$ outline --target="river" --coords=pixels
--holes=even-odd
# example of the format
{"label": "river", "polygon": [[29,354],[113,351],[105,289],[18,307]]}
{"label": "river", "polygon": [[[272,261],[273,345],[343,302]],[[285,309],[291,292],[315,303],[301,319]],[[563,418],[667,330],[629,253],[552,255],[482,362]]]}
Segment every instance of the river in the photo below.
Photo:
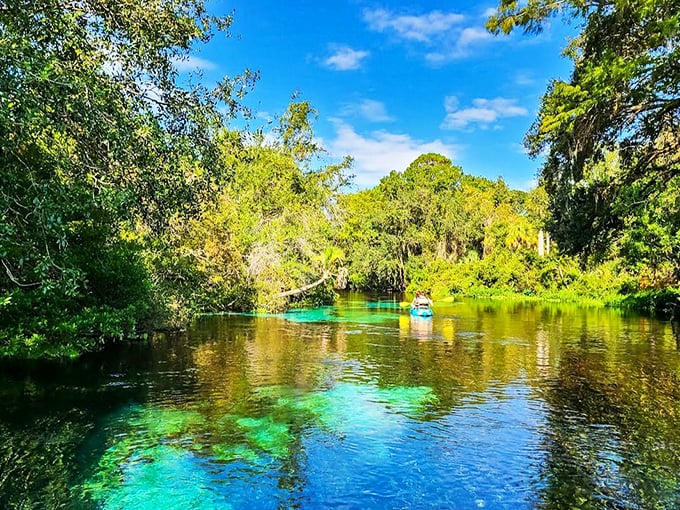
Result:
{"label": "river", "polygon": [[0,508],[130,509],[446,509],[665,509],[680,508],[680,354],[670,323],[611,310],[550,303],[467,300],[434,305],[434,318],[414,318],[399,306],[399,298],[344,294],[336,306],[269,316],[231,315],[200,318],[187,332],[157,336],[145,342],[120,345],[73,362],[59,364],[3,365],[0,375]]}

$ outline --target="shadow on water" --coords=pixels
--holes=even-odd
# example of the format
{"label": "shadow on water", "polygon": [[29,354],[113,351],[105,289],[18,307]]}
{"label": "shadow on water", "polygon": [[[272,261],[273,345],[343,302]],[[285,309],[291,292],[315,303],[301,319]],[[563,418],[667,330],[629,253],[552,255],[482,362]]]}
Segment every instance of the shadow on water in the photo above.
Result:
{"label": "shadow on water", "polygon": [[271,316],[234,315],[202,318],[184,335],[160,336],[146,343],[123,345],[73,363],[2,366],[0,393],[4,403],[0,417],[0,508],[329,508],[673,508],[680,493],[680,362],[675,325],[606,310],[538,303],[476,301],[436,304],[434,318],[410,317],[397,298],[344,295],[338,306]]}

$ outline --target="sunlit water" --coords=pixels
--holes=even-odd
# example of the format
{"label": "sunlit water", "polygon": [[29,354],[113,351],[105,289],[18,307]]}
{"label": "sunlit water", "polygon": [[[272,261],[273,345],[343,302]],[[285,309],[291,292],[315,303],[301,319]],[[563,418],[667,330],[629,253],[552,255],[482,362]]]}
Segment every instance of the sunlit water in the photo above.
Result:
{"label": "sunlit water", "polygon": [[271,316],[236,315],[202,318],[186,334],[161,336],[148,343],[125,346],[64,366],[3,367],[0,416],[0,508],[202,509],[283,508],[406,509],[680,508],[680,356],[670,323],[603,310],[534,303],[471,301],[435,305],[434,318],[413,318],[394,300],[345,294],[336,307]]}

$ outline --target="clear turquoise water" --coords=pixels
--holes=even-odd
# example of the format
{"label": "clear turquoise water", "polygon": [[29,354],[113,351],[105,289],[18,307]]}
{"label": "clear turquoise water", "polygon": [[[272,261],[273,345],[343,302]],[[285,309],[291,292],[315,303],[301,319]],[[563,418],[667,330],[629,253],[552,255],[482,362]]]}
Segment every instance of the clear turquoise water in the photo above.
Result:
{"label": "clear turquoise water", "polygon": [[203,318],[184,334],[158,337],[145,344],[125,345],[71,364],[3,367],[0,395],[5,403],[0,419],[0,508],[203,509],[432,508],[475,509],[592,508],[680,508],[680,355],[670,324],[613,311],[543,304],[476,301],[434,304],[434,318],[411,317],[396,298],[345,295],[337,306],[270,316],[235,315]]}

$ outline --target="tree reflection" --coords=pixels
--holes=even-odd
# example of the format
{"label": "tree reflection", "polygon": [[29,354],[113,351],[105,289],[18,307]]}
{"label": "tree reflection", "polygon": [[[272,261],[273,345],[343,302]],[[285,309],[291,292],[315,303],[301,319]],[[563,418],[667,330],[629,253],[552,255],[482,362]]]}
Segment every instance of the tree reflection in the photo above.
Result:
{"label": "tree reflection", "polygon": [[[466,486],[482,487],[500,498],[509,495],[494,477],[506,476],[504,483],[520,485],[534,498],[522,508],[673,508],[680,490],[680,359],[676,345],[677,331],[665,323],[601,310],[544,304],[471,301],[442,306],[426,324],[413,324],[406,311],[353,305],[294,317],[238,316],[203,318],[187,334],[157,338],[146,344],[128,345],[42,377],[2,378],[5,407],[0,420],[0,507],[25,508],[46,505],[76,508],[73,493],[79,490],[113,506],[145,493],[144,478],[167,484],[166,497],[200,497],[197,487],[238,483],[243,505],[249,504],[247,488],[255,486],[282,507],[306,507],[310,485],[325,491],[329,476],[333,483],[371,483],[356,470],[390,463],[409,440],[418,452],[403,460],[445,473],[470,473]],[[422,490],[428,478],[399,472],[400,480]],[[196,487],[172,485],[184,468],[191,470]],[[436,491],[461,490],[462,482],[448,476]],[[320,454],[334,456],[321,475],[315,475]],[[343,480],[332,478],[338,469]]]}
{"label": "tree reflection", "polygon": [[570,504],[582,509],[623,508],[665,509],[674,507],[678,499],[680,460],[680,389],[677,376],[677,358],[654,352],[654,343],[659,340],[653,331],[649,337],[637,341],[638,347],[648,351],[649,357],[618,356],[611,361],[612,349],[599,349],[595,347],[610,339],[583,336],[562,355],[558,375],[543,384],[542,393],[549,406],[545,445],[547,455],[542,477],[545,484],[542,508],[570,508]]}

